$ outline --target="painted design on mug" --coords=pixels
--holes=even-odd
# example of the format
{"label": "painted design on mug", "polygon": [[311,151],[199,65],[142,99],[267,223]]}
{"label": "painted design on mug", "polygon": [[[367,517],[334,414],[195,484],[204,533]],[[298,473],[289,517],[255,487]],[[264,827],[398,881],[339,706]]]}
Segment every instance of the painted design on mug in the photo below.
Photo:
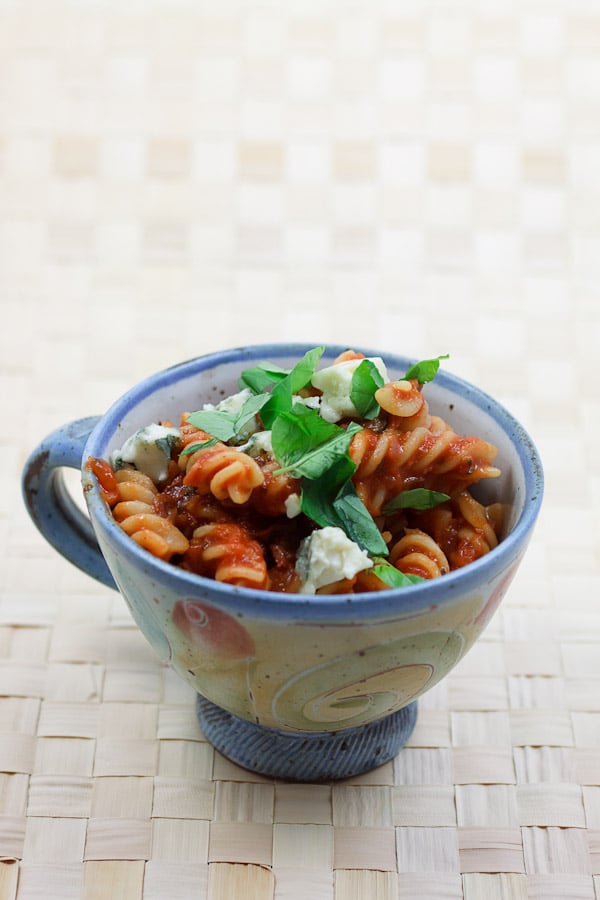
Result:
{"label": "painted design on mug", "polygon": [[[350,656],[341,657],[312,667],[292,677],[275,694],[272,704],[272,716],[280,727],[306,731],[335,730],[366,724],[400,709],[441,678],[461,656],[464,646],[464,637],[455,631],[439,631],[406,636],[391,642],[369,647]],[[389,661],[395,659],[397,664],[391,666]],[[327,689],[327,684],[336,686]]]}
{"label": "painted design on mug", "polygon": [[174,606],[172,616],[173,623],[178,630],[202,656],[217,657],[228,660],[239,660],[253,657],[255,653],[255,644],[249,633],[236,618],[209,604],[191,599],[179,599]]}

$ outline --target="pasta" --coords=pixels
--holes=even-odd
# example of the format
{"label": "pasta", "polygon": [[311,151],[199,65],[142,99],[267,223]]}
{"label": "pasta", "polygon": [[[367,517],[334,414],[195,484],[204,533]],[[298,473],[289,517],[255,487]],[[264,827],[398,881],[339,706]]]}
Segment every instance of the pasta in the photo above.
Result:
{"label": "pasta", "polygon": [[227,583],[245,587],[266,588],[268,583],[267,568],[262,549],[258,541],[252,539],[245,528],[235,523],[209,523],[201,526],[194,530],[190,546],[190,560],[193,560],[193,568],[197,572]]}
{"label": "pasta", "polygon": [[211,494],[218,500],[230,500],[237,505],[244,504],[250,497],[254,489],[264,483],[264,476],[258,464],[250,457],[220,442],[210,445],[210,436],[200,431],[198,435],[199,439],[205,441],[208,445],[191,454],[181,463],[185,469],[184,484],[193,486],[201,494]]}
{"label": "pasta", "polygon": [[[315,348],[289,373],[272,371],[266,364],[242,374],[241,392],[193,413],[182,413],[178,429],[168,421],[139,430],[146,442],[137,456],[135,434],[128,442],[127,463],[115,452],[110,460],[90,459],[87,464],[97,479],[103,497],[119,527],[146,551],[187,571],[237,587],[286,592],[343,593],[372,592],[440,577],[477,559],[496,548],[502,533],[502,509],[499,504],[485,505],[472,496],[471,487],[479,481],[497,477],[496,448],[478,436],[459,436],[445,419],[430,413],[423,386],[435,376],[440,358],[419,363],[397,381],[388,380],[384,362],[350,350],[340,355],[331,366],[317,371],[316,363],[324,348]],[[158,453],[167,454],[160,466],[155,465]],[[162,481],[147,472],[166,472]],[[153,453],[152,468],[143,469]]]}

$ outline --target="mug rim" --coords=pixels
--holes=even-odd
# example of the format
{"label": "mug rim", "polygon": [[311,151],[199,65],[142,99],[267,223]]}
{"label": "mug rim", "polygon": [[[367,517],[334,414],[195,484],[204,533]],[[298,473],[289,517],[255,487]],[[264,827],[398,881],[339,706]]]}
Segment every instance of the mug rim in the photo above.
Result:
{"label": "mug rim", "polygon": [[[303,594],[269,591],[226,584],[185,570],[159,559],[137,545],[120,527],[101,498],[96,479],[85,468],[88,456],[101,456],[124,416],[158,390],[174,385],[187,378],[229,363],[248,363],[284,355],[298,358],[319,344],[304,342],[270,342],[214,351],[185,360],[144,377],[114,401],[94,427],[87,440],[82,459],[82,482],[92,524],[109,532],[123,554],[132,556],[142,564],[151,567],[160,581],[178,582],[181,595],[197,595],[201,592],[225,605],[234,604],[237,609],[245,607],[256,612],[257,606],[267,608],[270,615],[278,609],[286,615],[310,611],[311,617],[322,617],[351,609],[353,613],[390,614],[392,607],[398,612],[412,615],[419,610],[447,604],[476,589],[484,580],[487,584],[509,570],[526,546],[540,510],[544,488],[543,468],[539,451],[526,429],[505,406],[486,392],[457,375],[440,368],[435,377],[436,384],[470,402],[490,416],[507,437],[517,453],[524,479],[524,493],[522,509],[511,531],[486,555],[441,577],[400,588],[389,588],[374,592],[331,594]],[[401,354],[369,348],[356,347],[367,356],[381,356],[386,363],[399,368],[413,364],[416,360]],[[334,358],[349,347],[328,343],[323,358]]]}

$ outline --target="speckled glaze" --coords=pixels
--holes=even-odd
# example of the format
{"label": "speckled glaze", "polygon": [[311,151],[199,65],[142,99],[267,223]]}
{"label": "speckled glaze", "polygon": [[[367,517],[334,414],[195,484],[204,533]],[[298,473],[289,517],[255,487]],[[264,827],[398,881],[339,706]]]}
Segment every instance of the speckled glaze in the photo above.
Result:
{"label": "speckled glaze", "polygon": [[[169,664],[200,694],[199,713],[207,735],[219,749],[241,764],[273,776],[304,780],[345,777],[378,765],[395,755],[413,728],[417,698],[447,674],[477,639],[497,608],[523,556],[541,504],[543,484],[542,466],[534,444],[518,422],[489,396],[443,370],[424,390],[432,411],[450,421],[458,433],[479,435],[497,445],[502,477],[480,487],[483,501],[500,500],[509,507],[507,534],[495,550],[464,569],[425,584],[362,595],[302,596],[235,588],[187,573],[148,554],[129,538],[113,520],[84,464],[89,456],[105,457],[136,429],[158,419],[179,420],[180,413],[236,391],[239,371],[265,359],[290,368],[311,346],[275,344],[236,349],[200,357],[152,376],[119,399],[104,416],[72,423],[46,438],[30,457],[23,475],[24,498],[34,522],[58,551],[100,581],[120,589],[138,625],[162,660]],[[60,466],[82,468],[82,482],[93,530],[63,489]],[[400,377],[415,360],[358,347],[368,356],[383,355],[391,378]],[[344,347],[328,347],[322,364],[332,360]],[[308,739],[320,736],[321,745]]]}

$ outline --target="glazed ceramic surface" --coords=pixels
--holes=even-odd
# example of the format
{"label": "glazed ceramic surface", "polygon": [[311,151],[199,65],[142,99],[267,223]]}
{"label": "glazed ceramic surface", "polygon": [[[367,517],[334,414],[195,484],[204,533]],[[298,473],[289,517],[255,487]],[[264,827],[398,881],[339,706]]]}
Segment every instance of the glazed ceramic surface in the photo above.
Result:
{"label": "glazed ceramic surface", "polygon": [[[497,549],[467,567],[425,584],[361,595],[285,595],[228,586],[188,573],[155,558],[136,545],[113,520],[84,464],[89,456],[105,458],[139,427],[166,418],[178,423],[181,411],[190,411],[235,392],[240,371],[264,359],[290,369],[311,345],[265,345],[217,353],[187,362],[146,379],[119,400],[103,417],[75,424],[47,441],[50,459],[62,453],[63,465],[82,465],[83,487],[101,558],[85,525],[74,523],[85,538],[53,541],[58,549],[95,577],[118,586],[140,628],[159,655],[206,699],[243,720],[287,732],[333,732],[371,723],[401,709],[442,679],[474,643],[498,606],[525,551],[542,498],[542,471],[537,453],[528,435],[509,413],[480,391],[440,369],[434,381],[423,388],[432,412],[448,420],[459,434],[475,434],[496,445],[502,476],[472,491],[485,502],[497,500],[508,506],[505,534]],[[400,377],[415,360],[357,347],[368,356],[383,355],[391,378]],[[321,364],[332,361],[345,347],[328,347]],[[34,515],[43,531],[39,508]],[[55,483],[52,494],[61,496]]]}

